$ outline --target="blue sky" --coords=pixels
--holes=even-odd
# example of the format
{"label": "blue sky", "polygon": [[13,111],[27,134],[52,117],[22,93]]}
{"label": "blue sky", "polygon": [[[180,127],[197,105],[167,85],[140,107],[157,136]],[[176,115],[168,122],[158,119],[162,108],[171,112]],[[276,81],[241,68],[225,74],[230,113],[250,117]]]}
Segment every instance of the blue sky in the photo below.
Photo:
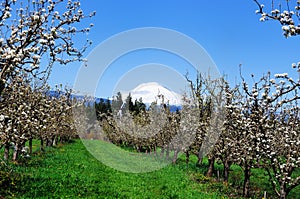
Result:
{"label": "blue sky", "polygon": [[[251,81],[250,75],[254,74],[257,79],[263,74],[271,70],[272,74],[287,72],[290,74],[297,75],[291,68],[291,63],[300,61],[300,46],[299,37],[288,38],[284,38],[279,23],[275,21],[259,22],[259,16],[254,13],[258,6],[251,0],[236,1],[238,0],[220,1],[188,0],[104,0],[82,0],[81,4],[84,11],[89,12],[95,10],[97,13],[95,17],[90,20],[84,21],[88,24],[93,22],[94,26],[88,36],[89,39],[93,40],[93,44],[88,50],[86,54],[92,53],[94,48],[102,42],[114,35],[124,31],[136,28],[149,27],[159,27],[171,29],[182,33],[190,37],[199,43],[207,52],[211,57],[217,66],[221,74],[225,74],[230,83],[240,82],[239,73],[239,64],[243,64],[243,73],[247,81]],[[120,82],[123,86],[122,80],[128,74],[129,79],[133,79],[128,71],[132,71],[137,70],[137,74],[141,74],[141,67],[150,63],[158,63],[167,66],[181,75],[187,71],[192,72],[188,65],[177,57],[165,52],[161,52],[156,50],[145,50],[141,52],[133,52],[123,56],[112,64],[112,65],[105,73],[99,84],[96,92],[96,96],[107,97],[111,95]],[[81,63],[75,63],[68,66],[58,66],[54,68],[48,83],[52,86],[59,83],[72,86]],[[137,78],[136,83],[145,79],[150,82],[152,76],[154,81],[159,77],[144,70],[145,76],[141,75],[136,75]],[[178,82],[171,85],[164,85],[170,87],[176,91],[180,91],[180,86]],[[265,3],[266,7],[271,6]]]}

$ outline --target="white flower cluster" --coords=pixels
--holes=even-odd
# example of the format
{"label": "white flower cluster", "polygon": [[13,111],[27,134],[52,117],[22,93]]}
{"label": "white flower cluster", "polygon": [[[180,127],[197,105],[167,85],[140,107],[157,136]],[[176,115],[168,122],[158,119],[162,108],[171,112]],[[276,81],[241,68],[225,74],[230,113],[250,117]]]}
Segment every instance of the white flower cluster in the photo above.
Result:
{"label": "white flower cluster", "polygon": [[[275,79],[271,79],[271,74],[269,73],[253,83],[252,89],[245,81],[240,88],[239,85],[231,89],[226,81],[220,90],[224,91],[224,100],[225,118],[221,134],[218,141],[213,150],[214,157],[224,165],[224,171],[228,172],[228,165],[235,163],[242,167],[245,172],[249,169],[257,167],[264,168],[270,175],[270,182],[273,182],[274,187],[286,190],[276,190],[280,193],[285,193],[290,187],[291,189],[296,185],[300,185],[299,179],[294,175],[293,171],[300,166],[300,153],[299,149],[300,137],[300,123],[299,106],[300,98],[299,94],[300,90],[300,81],[292,79],[287,73],[275,74]],[[284,188],[283,184],[291,185]]]}
{"label": "white flower cluster", "polygon": [[287,5],[286,10],[282,10],[282,5],[280,5],[280,9],[273,8],[269,13],[264,11],[265,6],[259,3],[258,0],[254,0],[258,6],[260,10],[256,10],[256,14],[260,14],[261,16],[260,21],[265,21],[270,19],[279,21],[282,26],[283,34],[286,37],[295,36],[299,34],[300,34],[300,25],[295,22],[297,19],[299,22],[299,16],[300,16],[299,12],[300,8],[300,2],[298,1],[297,1],[295,6],[294,7],[295,11],[291,10],[290,1],[287,1]]}
{"label": "white flower cluster", "polygon": [[284,78],[288,77],[288,73],[284,73],[280,74],[276,74],[274,75],[276,79],[277,78]]}
{"label": "white flower cluster", "polygon": [[[46,1],[42,0],[38,1],[28,1],[21,0],[12,2],[7,0],[1,4],[2,8],[1,29],[0,31],[3,38],[0,38],[0,56],[1,60],[5,60],[0,63],[0,80],[6,80],[13,70],[19,69],[35,75],[40,74],[47,76],[54,62],[65,64],[75,61],[81,61],[82,53],[90,44],[89,40],[86,44],[80,44],[77,48],[74,39],[81,33],[87,33],[90,27],[80,29],[75,26],[86,18],[94,15],[86,16],[80,7],[80,1],[72,1],[52,0]],[[40,63],[44,56],[48,62],[44,64],[49,67],[40,68]],[[66,7],[65,11],[62,10],[58,11],[58,8]],[[38,71],[40,69],[43,71]]]}
{"label": "white flower cluster", "polygon": [[25,143],[33,139],[38,139],[47,142],[48,147],[58,141],[63,141],[74,136],[74,129],[72,120],[72,116],[69,103],[71,99],[65,96],[69,96],[69,91],[66,92],[57,97],[52,99],[43,92],[32,89],[28,83],[26,83],[24,76],[17,76],[9,80],[10,84],[8,84],[1,94],[0,103],[0,146],[4,146],[7,150],[4,154],[5,159],[9,159],[9,147],[12,143],[15,147],[12,159],[16,161],[21,153],[22,148],[25,146]]}
{"label": "white flower cluster", "polygon": [[[13,0],[11,1],[3,1],[0,6],[1,13],[0,30],[0,57],[1,61],[0,66],[0,82],[1,86],[0,93],[1,106],[0,111],[0,145],[5,145],[4,147],[9,151],[9,144],[13,143],[15,147],[13,159],[16,160],[19,152],[26,142],[36,138],[41,139],[41,142],[46,141],[48,146],[59,139],[64,139],[70,136],[69,132],[73,131],[72,122],[70,116],[70,109],[68,101],[68,97],[60,97],[51,99],[41,92],[30,87],[31,81],[30,76],[41,79],[44,85],[45,78],[48,76],[55,61],[64,64],[74,61],[81,61],[82,54],[91,43],[88,39],[86,44],[77,45],[74,41],[79,33],[88,33],[90,27],[80,29],[75,26],[86,18],[94,15],[94,12],[86,16],[80,7],[80,1],[65,0],[34,0],[30,1],[22,0]],[[5,158],[8,159],[9,152],[5,151]],[[44,67],[40,67],[42,59]]]}

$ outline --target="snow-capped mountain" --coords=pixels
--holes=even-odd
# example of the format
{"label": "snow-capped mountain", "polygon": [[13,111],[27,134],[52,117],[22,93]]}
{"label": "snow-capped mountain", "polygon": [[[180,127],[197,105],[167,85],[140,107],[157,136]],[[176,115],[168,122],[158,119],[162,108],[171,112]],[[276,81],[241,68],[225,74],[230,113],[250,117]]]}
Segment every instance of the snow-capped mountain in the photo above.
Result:
{"label": "snow-capped mountain", "polygon": [[161,103],[162,99],[157,96],[162,95],[163,95],[165,103],[167,103],[171,105],[181,105],[182,97],[181,95],[163,86],[156,82],[151,82],[147,83],[144,83],[137,86],[137,87],[130,91],[133,101],[136,99],[139,100],[141,97],[144,104],[150,104],[153,102],[157,101],[157,103]]}

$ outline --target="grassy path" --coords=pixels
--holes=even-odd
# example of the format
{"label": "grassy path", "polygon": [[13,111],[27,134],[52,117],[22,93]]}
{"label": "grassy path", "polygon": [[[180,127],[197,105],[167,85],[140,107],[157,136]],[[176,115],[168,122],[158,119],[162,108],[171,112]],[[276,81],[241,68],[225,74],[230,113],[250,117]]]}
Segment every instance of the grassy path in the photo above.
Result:
{"label": "grassy path", "polygon": [[216,191],[210,190],[207,184],[197,183],[191,179],[194,174],[190,169],[186,169],[184,164],[180,165],[170,165],[158,171],[147,173],[140,173],[136,174],[120,172],[106,166],[94,158],[85,148],[79,139],[75,142],[56,149],[51,149],[46,153],[34,157],[24,166],[16,167],[17,172],[27,174],[18,189],[20,191],[14,196],[17,198],[226,198],[217,193]]}

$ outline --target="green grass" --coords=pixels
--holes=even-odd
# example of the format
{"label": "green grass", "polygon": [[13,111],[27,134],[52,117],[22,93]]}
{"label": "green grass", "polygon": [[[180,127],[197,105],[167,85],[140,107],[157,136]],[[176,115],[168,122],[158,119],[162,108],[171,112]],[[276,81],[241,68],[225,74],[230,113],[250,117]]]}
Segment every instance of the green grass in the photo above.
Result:
{"label": "green grass", "polygon": [[24,174],[23,179],[16,184],[12,197],[17,198],[111,198],[226,198],[219,192],[215,190],[211,190],[207,183],[199,183],[192,180],[195,174],[193,168],[187,169],[184,164],[174,165],[170,165],[162,169],[153,172],[145,173],[128,173],[118,171],[106,166],[93,157],[86,149],[79,139],[73,143],[53,149],[34,157],[24,165],[15,167],[16,172]]}
{"label": "green grass", "polygon": [[[187,165],[184,157],[180,157],[176,165],[171,164],[155,171],[144,173],[131,173],[119,171],[105,165],[100,161],[95,158],[92,154],[100,154],[99,158],[104,158],[106,164],[116,168],[125,170],[131,167],[137,167],[132,171],[139,171],[140,168],[144,169],[148,166],[163,166],[153,160],[138,156],[129,150],[125,152],[114,146],[109,144],[97,141],[90,141],[84,142],[96,150],[91,154],[80,140],[75,140],[74,142],[66,145],[53,148],[47,148],[46,152],[42,153],[38,151],[38,142],[34,143],[36,151],[34,156],[19,165],[9,165],[14,169],[13,178],[4,175],[7,179],[5,195],[6,198],[204,198],[239,198],[238,195],[241,195],[243,183],[243,173],[240,167],[233,165],[229,177],[229,184],[226,185],[212,178],[208,178],[203,175],[207,170],[207,159],[204,159],[204,164],[200,166],[196,166],[196,157],[191,156],[191,163]],[[268,192],[268,198],[275,198],[268,179],[263,170],[259,169],[252,169],[251,185],[253,198],[262,198],[264,190]],[[299,198],[300,190],[298,186],[289,196],[289,198]],[[216,169],[222,174],[222,166],[216,164]],[[118,167],[117,163],[123,166],[127,164],[127,167]],[[0,196],[1,190],[5,187],[0,187]]]}
{"label": "green grass", "polygon": [[113,144],[102,141],[88,140],[82,140],[82,141],[86,147],[95,158],[99,160],[106,165],[120,171],[134,173],[143,173],[152,171],[160,169],[166,167],[170,162],[166,161],[165,157],[159,157],[161,156],[155,157],[155,156],[143,153],[137,153],[129,150],[125,150],[120,148]]}

